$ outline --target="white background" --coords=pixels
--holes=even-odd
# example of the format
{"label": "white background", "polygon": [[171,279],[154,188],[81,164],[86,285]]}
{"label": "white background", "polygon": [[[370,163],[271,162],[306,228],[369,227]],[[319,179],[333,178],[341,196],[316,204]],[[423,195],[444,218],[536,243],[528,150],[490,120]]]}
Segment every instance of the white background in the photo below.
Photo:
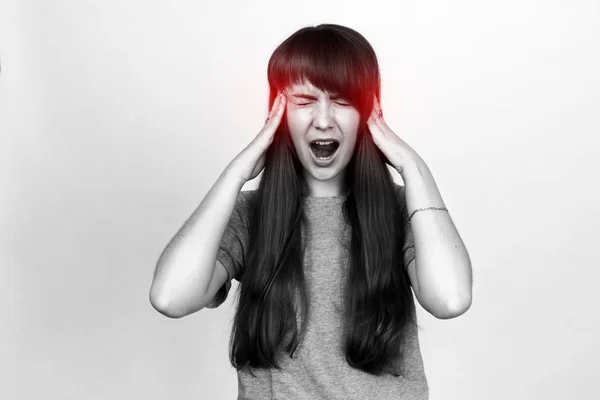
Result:
{"label": "white background", "polygon": [[174,321],[154,311],[147,297],[156,263],[164,247],[203,198],[224,168],[258,133],[267,114],[266,62],[278,44],[301,27],[327,22],[346,25],[361,32],[376,49],[382,72],[382,104],[388,125],[420,154],[429,166],[470,255],[474,271],[474,293],[472,309],[459,318],[439,321],[418,306],[422,351],[432,399],[599,399],[600,361],[598,295],[600,103],[600,4],[594,0],[422,1],[236,1],[32,1],[0,0],[0,267],[0,399],[236,399],[238,378],[227,357],[236,282],[225,305]]}

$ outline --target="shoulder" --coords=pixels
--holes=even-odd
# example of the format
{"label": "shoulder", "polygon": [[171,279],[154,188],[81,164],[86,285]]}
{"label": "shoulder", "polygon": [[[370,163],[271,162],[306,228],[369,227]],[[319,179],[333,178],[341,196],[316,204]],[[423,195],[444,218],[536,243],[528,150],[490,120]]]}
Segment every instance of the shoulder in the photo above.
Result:
{"label": "shoulder", "polygon": [[394,182],[394,186],[396,193],[396,200],[405,215],[407,214],[407,209],[406,198],[405,187],[404,185],[400,185]]}
{"label": "shoulder", "polygon": [[246,223],[248,222],[248,219],[252,212],[254,201],[257,195],[257,190],[247,190],[245,191],[240,191],[237,197],[236,202],[234,208],[234,215],[237,214],[240,219]]}
{"label": "shoulder", "polygon": [[236,206],[245,208],[249,208],[256,197],[257,195],[257,190],[248,190],[239,192],[236,202]]}
{"label": "shoulder", "polygon": [[397,195],[401,201],[403,203],[405,199],[405,186],[401,185],[398,184],[394,182],[393,184]]}
{"label": "shoulder", "polygon": [[240,192],[238,196],[238,200],[244,202],[248,202],[255,198],[258,192],[257,188],[252,190],[246,190],[240,191]]}
{"label": "shoulder", "polygon": [[405,187],[404,186],[399,184],[395,182],[393,182],[394,188],[395,186],[396,191],[400,192],[404,192]]}

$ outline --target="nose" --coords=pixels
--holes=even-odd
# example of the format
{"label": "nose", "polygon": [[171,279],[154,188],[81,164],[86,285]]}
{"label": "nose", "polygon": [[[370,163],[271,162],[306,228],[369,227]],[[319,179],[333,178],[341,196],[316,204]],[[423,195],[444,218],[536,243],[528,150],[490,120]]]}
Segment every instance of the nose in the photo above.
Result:
{"label": "nose", "polygon": [[334,117],[333,112],[333,108],[328,104],[323,104],[315,108],[315,113],[318,114],[314,116],[314,123],[317,128],[322,129],[329,129],[333,127],[333,121]]}

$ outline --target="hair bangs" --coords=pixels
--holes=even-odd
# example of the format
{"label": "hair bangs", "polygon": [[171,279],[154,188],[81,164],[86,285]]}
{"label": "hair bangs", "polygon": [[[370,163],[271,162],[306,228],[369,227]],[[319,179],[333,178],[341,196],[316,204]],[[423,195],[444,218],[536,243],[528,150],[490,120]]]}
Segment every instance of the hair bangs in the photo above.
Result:
{"label": "hair bangs", "polygon": [[323,29],[309,27],[300,30],[283,42],[273,54],[270,60],[268,68],[268,80],[271,85],[281,91],[295,84],[301,84],[307,81],[319,89],[330,94],[339,95],[359,110],[362,116],[367,114],[372,106],[372,98],[378,88],[379,80],[377,60],[372,51],[373,57],[364,57],[365,50],[342,30]]}

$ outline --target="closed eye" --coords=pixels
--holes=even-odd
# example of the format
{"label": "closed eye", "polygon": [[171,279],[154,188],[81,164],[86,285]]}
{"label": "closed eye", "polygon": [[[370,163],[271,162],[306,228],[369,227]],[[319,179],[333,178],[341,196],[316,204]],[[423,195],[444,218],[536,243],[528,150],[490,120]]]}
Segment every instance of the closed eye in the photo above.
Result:
{"label": "closed eye", "polygon": [[[341,106],[350,106],[350,104],[348,103],[341,102],[337,102],[335,103]],[[312,104],[313,103],[297,103],[297,105],[302,106],[304,106]]]}

